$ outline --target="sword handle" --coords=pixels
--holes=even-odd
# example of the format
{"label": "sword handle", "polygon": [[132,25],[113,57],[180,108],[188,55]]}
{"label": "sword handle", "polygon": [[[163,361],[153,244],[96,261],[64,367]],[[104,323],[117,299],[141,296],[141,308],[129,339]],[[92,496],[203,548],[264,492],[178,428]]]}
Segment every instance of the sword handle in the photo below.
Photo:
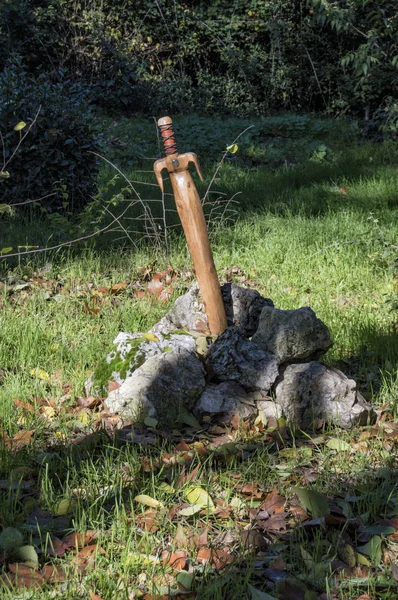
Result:
{"label": "sword handle", "polygon": [[172,124],[172,119],[167,116],[158,120],[157,124],[160,130],[160,134],[163,140],[163,143],[166,156],[177,153],[177,148],[175,140],[174,135]]}

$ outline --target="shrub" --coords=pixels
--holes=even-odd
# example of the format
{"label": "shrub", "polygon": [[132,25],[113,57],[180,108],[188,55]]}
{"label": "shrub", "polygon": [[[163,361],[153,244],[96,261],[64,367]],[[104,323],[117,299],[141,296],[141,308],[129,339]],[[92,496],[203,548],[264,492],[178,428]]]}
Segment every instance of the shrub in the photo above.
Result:
{"label": "shrub", "polygon": [[69,82],[62,71],[58,73],[58,81],[52,82],[47,74],[41,74],[36,77],[27,73],[20,59],[13,57],[0,75],[0,131],[4,144],[3,150],[4,160],[8,161],[19,142],[23,131],[15,131],[14,127],[19,123],[33,124],[28,135],[18,149],[7,169],[10,175],[8,179],[2,181],[2,202],[13,204],[52,195],[41,201],[40,205],[45,212],[53,212],[62,209],[71,211],[84,205],[95,192],[98,167],[98,158],[88,152],[98,150],[99,146],[97,133],[88,100],[88,91],[82,84]]}

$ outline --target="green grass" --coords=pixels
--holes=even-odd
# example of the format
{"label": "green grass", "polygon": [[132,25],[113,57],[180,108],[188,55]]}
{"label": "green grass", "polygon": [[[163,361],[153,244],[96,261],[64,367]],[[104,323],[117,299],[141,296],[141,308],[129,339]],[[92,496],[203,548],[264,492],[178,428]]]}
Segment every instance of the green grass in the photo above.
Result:
{"label": "green grass", "polygon": [[[168,258],[163,249],[138,241],[136,248],[112,246],[113,234],[100,236],[97,245],[54,251],[2,263],[0,330],[0,429],[10,437],[22,430],[34,430],[34,442],[15,452],[0,444],[1,525],[22,531],[25,543],[44,548],[49,545],[48,533],[62,537],[64,530],[59,501],[70,500],[68,531],[97,530],[99,544],[105,551],[81,578],[73,576],[77,568],[70,555],[53,561],[71,572],[69,585],[61,584],[57,594],[63,600],[87,597],[90,589],[106,600],[117,597],[127,600],[163,573],[172,571],[154,559],[145,559],[167,549],[178,550],[177,521],[167,518],[167,510],[184,500],[184,488],[176,487],[184,462],[187,471],[200,464],[196,481],[215,498],[238,502],[234,513],[220,520],[205,514],[181,521],[185,532],[208,529],[209,544],[223,547],[222,534],[228,534],[235,562],[220,573],[197,563],[197,549],[188,544],[187,554],[196,571],[192,588],[200,599],[251,598],[248,583],[279,598],[287,597],[282,585],[266,588],[264,570],[278,557],[283,559],[288,576],[318,597],[330,587],[339,590],[337,598],[352,600],[367,592],[371,598],[396,598],[396,584],[392,583],[390,562],[397,562],[397,544],[382,534],[383,556],[381,566],[371,557],[366,577],[353,570],[341,583],[334,583],[337,560],[342,560],[345,546],[359,534],[348,521],[339,526],[290,528],[287,534],[270,533],[269,544],[259,553],[244,547],[240,522],[249,523],[246,506],[257,506],[256,499],[243,496],[236,486],[255,481],[266,495],[277,485],[289,508],[294,500],[293,485],[315,489],[341,504],[349,517],[367,525],[398,516],[395,437],[389,433],[388,422],[398,416],[398,371],[397,315],[390,301],[397,297],[396,260],[398,201],[397,152],[391,144],[347,144],[337,136],[330,142],[334,154],[318,163],[304,160],[292,166],[255,166],[244,149],[244,158],[223,165],[212,188],[229,198],[239,191],[239,211],[232,223],[220,217],[210,224],[215,261],[221,279],[231,276],[230,269],[235,266],[281,309],[310,306],[330,329],[335,343],[325,360],[357,378],[363,394],[388,412],[385,436],[361,437],[361,431],[325,432],[326,437],[314,445],[306,436],[287,433],[283,445],[280,438],[241,432],[224,455],[215,450],[190,462],[182,457],[170,466],[160,457],[174,453],[176,442],[166,440],[145,447],[102,432],[97,413],[76,408],[75,397],[82,397],[85,378],[105,353],[118,331],[147,331],[192,282],[181,277],[168,304],[136,298],[132,289],[141,278],[140,266],[160,271],[169,263],[184,276],[189,260],[184,241],[177,231],[170,234]],[[1,246],[44,245],[65,235],[51,229],[51,225],[2,217],[5,226]],[[163,503],[156,531],[146,531],[142,524],[143,508],[132,499],[138,494],[147,494]],[[146,187],[153,175],[126,163],[122,155],[120,164],[129,179],[144,181],[138,185],[144,198],[159,197],[157,190]],[[51,513],[56,518],[37,527],[30,516],[35,505]],[[118,296],[96,294],[96,288],[124,282],[130,285]],[[341,438],[350,444],[350,451],[337,452],[325,446],[329,436]],[[55,584],[34,593],[34,598],[51,599]],[[34,469],[22,475],[31,488],[11,484],[20,477],[20,466]],[[115,173],[105,165],[100,178],[103,185]],[[33,414],[16,407],[15,398],[34,407]],[[209,181],[216,165],[205,165],[205,182]],[[16,593],[3,589],[1,598],[14,598]],[[181,435],[193,444],[192,433],[186,430]],[[315,481],[307,480],[309,470],[317,475]],[[108,190],[103,197],[110,200],[115,190]],[[42,411],[46,401],[54,411]],[[22,280],[30,286],[17,288]],[[51,560],[40,554],[41,563]],[[34,282],[34,276],[49,283]]]}

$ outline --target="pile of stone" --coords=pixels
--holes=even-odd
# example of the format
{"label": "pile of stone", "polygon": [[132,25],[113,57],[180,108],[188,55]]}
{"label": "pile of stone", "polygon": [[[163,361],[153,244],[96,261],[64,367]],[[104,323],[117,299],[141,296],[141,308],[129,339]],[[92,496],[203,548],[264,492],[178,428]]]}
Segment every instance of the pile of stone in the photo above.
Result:
{"label": "pile of stone", "polygon": [[261,412],[266,417],[278,418],[283,415],[293,427],[305,429],[327,422],[346,429],[356,424],[364,425],[375,421],[376,413],[357,390],[356,381],[348,378],[340,371],[318,361],[332,345],[329,330],[308,306],[294,310],[280,310],[275,308],[272,301],[261,296],[257,291],[232,284],[225,284],[221,287],[228,324],[226,331],[214,339],[208,331],[207,321],[197,285],[193,286],[188,293],[178,298],[169,313],[148,332],[143,334],[119,333],[114,342],[114,347],[103,362],[97,367],[86,386],[87,394],[107,395],[105,403],[109,410],[136,421],[141,421],[154,416],[162,425],[175,425],[182,411],[194,414],[199,420],[213,418],[226,423],[236,415],[243,419],[253,419]]}

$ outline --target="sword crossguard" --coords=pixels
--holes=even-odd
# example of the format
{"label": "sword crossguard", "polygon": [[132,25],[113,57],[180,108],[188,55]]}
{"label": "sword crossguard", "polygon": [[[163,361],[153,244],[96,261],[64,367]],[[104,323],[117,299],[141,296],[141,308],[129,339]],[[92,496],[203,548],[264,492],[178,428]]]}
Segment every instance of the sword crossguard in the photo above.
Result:
{"label": "sword crossguard", "polygon": [[195,153],[190,152],[182,154],[175,153],[167,155],[165,158],[157,160],[154,164],[154,171],[159,186],[163,193],[164,189],[162,175],[161,173],[163,169],[167,169],[169,173],[177,173],[188,170],[188,166],[191,162],[195,165],[198,175],[203,182],[203,176],[198,159]]}

